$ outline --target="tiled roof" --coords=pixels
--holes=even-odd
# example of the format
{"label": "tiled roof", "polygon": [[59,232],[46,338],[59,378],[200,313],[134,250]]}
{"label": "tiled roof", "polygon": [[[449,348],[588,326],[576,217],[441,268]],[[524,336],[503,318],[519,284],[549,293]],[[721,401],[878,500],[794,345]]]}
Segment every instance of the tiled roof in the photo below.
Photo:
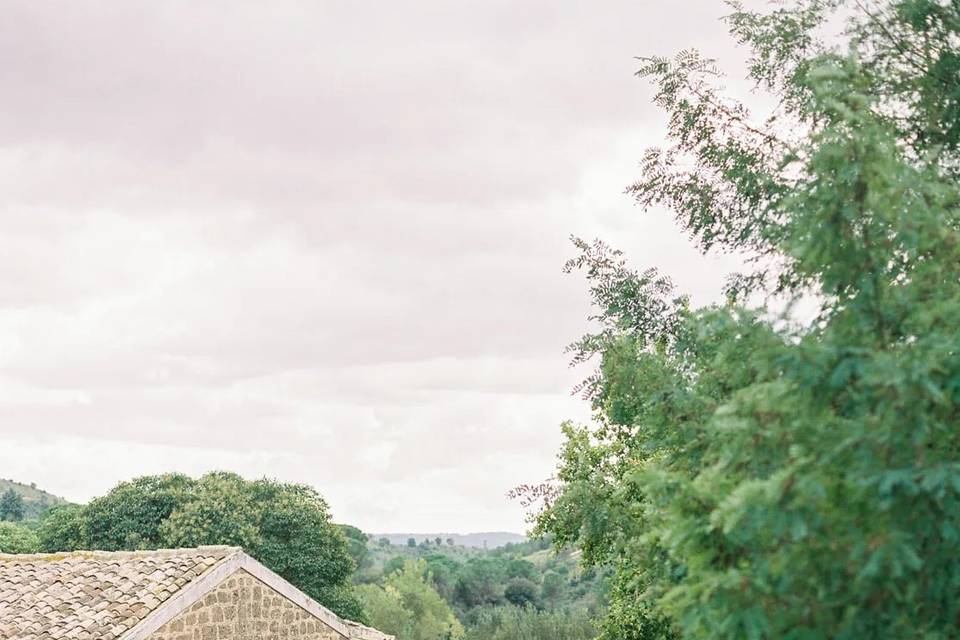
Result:
{"label": "tiled roof", "polygon": [[184,586],[241,549],[233,547],[200,547],[195,549],[120,552],[80,551],[62,554],[0,555],[0,638],[22,640],[116,640]]}

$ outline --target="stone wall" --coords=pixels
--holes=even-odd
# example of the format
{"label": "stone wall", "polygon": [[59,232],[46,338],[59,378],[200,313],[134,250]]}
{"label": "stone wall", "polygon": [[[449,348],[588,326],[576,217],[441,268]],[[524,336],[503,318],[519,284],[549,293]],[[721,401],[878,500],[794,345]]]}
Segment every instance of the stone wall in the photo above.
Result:
{"label": "stone wall", "polygon": [[341,640],[345,637],[244,570],[238,570],[188,609],[152,634],[150,640]]}

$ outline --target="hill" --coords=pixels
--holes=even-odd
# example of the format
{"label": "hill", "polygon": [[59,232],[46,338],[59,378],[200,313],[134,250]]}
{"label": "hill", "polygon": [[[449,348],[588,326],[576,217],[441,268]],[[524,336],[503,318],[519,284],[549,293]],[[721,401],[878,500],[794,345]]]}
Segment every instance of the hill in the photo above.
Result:
{"label": "hill", "polygon": [[37,519],[52,507],[69,503],[64,498],[54,495],[36,487],[35,483],[25,484],[8,479],[0,478],[0,494],[12,489],[23,497],[25,510],[24,519],[29,520]]}
{"label": "hill", "polygon": [[444,544],[451,544],[447,541],[452,541],[452,545],[480,549],[494,549],[510,544],[515,544],[525,542],[527,537],[519,534],[508,532],[481,532],[465,534],[443,533],[382,533],[372,534],[374,539],[387,538],[392,545],[406,545],[409,539],[413,538],[419,543],[427,540],[432,543],[439,537]]}

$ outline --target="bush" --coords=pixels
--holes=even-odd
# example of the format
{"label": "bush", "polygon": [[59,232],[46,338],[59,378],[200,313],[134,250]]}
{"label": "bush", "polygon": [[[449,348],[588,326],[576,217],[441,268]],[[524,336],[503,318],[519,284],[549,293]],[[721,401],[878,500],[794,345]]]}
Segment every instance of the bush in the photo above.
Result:
{"label": "bush", "polygon": [[31,530],[23,526],[10,522],[0,522],[0,553],[10,553],[14,554],[23,553],[34,553],[39,551],[39,541],[37,535]]}
{"label": "bush", "polygon": [[528,608],[505,607],[485,611],[479,615],[475,624],[471,626],[464,640],[592,640],[598,631],[585,611],[543,612]]}

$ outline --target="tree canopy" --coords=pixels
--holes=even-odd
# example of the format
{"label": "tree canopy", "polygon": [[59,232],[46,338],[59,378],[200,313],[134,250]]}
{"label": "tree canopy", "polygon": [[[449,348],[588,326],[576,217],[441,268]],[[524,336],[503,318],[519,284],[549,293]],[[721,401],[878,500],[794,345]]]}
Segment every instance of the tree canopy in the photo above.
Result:
{"label": "tree canopy", "polygon": [[[571,345],[575,363],[595,359],[599,366],[580,388],[596,410],[593,426],[566,425],[557,484],[528,491],[529,500],[545,500],[537,525],[558,543],[579,545],[587,563],[611,565],[616,571],[603,633],[608,640],[651,638],[954,638],[960,614],[960,428],[960,189],[960,4],[953,0],[901,0],[886,3],[802,0],[760,14],[732,4],[730,32],[749,51],[749,77],[776,107],[763,117],[720,91],[717,64],[692,51],[641,60],[640,76],[650,79],[669,123],[667,144],[644,155],[640,180],[628,189],[643,207],[666,206],[704,251],[735,251],[748,259],[748,270],[730,278],[725,303],[696,308],[659,270],[633,270],[620,253],[600,242],[575,241],[580,254],[566,266],[586,273],[599,329]],[[792,311],[798,303],[817,305],[814,319],[802,323]],[[842,38],[830,32],[842,22]]]}
{"label": "tree canopy", "polygon": [[0,553],[7,553],[16,554],[37,552],[39,548],[39,542],[36,533],[32,530],[16,523],[0,521]]}
{"label": "tree canopy", "polygon": [[417,562],[407,560],[403,566],[386,577],[383,585],[363,585],[357,589],[373,624],[378,629],[397,636],[398,640],[456,640],[463,637],[464,629],[449,605],[432,586],[427,562],[421,560]]}
{"label": "tree canopy", "polygon": [[219,472],[206,475],[197,480],[178,474],[142,477],[120,484],[107,494],[93,500],[84,507],[58,507],[42,521],[38,534],[42,548],[48,551],[61,551],[77,549],[125,550],[222,544],[240,546],[262,563],[338,614],[353,620],[366,621],[365,614],[353,592],[350,579],[355,567],[342,530],[331,522],[327,503],[310,487],[267,480],[248,481],[235,474]]}

